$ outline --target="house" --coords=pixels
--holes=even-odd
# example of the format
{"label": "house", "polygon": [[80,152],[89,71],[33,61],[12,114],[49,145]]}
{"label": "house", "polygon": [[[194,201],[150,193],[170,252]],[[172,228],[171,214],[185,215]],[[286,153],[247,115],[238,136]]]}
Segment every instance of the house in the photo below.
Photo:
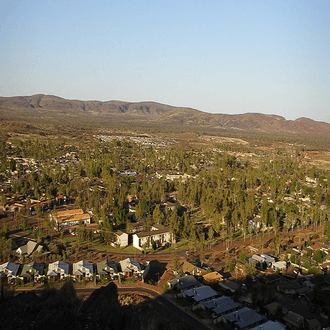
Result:
{"label": "house", "polygon": [[308,327],[309,330],[320,330],[322,329],[322,325],[318,320],[314,318],[314,319],[309,320],[307,321]]}
{"label": "house", "polygon": [[212,272],[208,273],[204,275],[203,274],[203,279],[206,283],[210,283],[219,282],[223,281],[223,277],[220,273],[216,272]]}
{"label": "house", "polygon": [[281,279],[277,284],[277,291],[283,292],[285,294],[295,294],[299,292],[301,288],[301,286],[295,281],[291,281],[283,279]]}
{"label": "house", "polygon": [[181,268],[184,274],[192,275],[196,276],[201,275],[206,273],[205,270],[190,263],[186,261],[185,260],[182,264]]}
{"label": "house", "polygon": [[24,245],[19,247],[16,251],[16,254],[22,256],[20,255],[25,255],[29,256],[32,255],[33,252],[36,251],[36,250],[41,252],[42,250],[42,246],[39,246],[36,242],[32,241],[28,241],[27,244]]}
{"label": "house", "polygon": [[131,224],[130,233],[134,234],[135,233],[140,232],[144,230],[144,224],[141,222],[135,222]]}
{"label": "house", "polygon": [[53,223],[56,230],[60,230],[67,227],[76,226],[81,222],[84,224],[90,224],[91,222],[91,217],[89,213],[84,213],[82,209],[81,208],[79,209],[73,209],[69,210],[52,212],[50,215],[50,219]]}
{"label": "house", "polygon": [[125,277],[126,276],[129,277],[133,275],[133,274],[140,275],[144,272],[143,271],[140,266],[139,262],[130,258],[127,258],[127,259],[120,261],[121,271]]}
{"label": "house", "polygon": [[93,263],[85,261],[86,260],[81,260],[81,261],[74,263],[73,264],[73,269],[72,274],[76,279],[81,280],[85,278],[85,279],[89,280],[93,280],[94,268]]}
{"label": "house", "polygon": [[120,265],[114,262],[111,262],[106,259],[104,261],[97,263],[96,268],[97,266],[97,277],[100,279],[104,277],[104,278],[109,279],[109,278],[114,279],[114,277],[118,276],[120,267]]}
{"label": "house", "polygon": [[246,307],[243,308],[238,310],[224,315],[220,319],[226,324],[232,328],[239,329],[248,329],[252,327],[254,327],[267,321],[267,318],[258,314],[253,310]]}
{"label": "house", "polygon": [[70,265],[62,261],[56,261],[56,262],[49,264],[48,267],[47,277],[51,279],[53,281],[60,279],[63,279],[71,276],[70,273]]}
{"label": "house", "polygon": [[304,317],[299,314],[289,311],[282,319],[288,329],[296,330],[297,329],[303,328],[304,324]]}
{"label": "house", "polygon": [[267,266],[268,264],[271,268],[273,263],[274,264],[276,261],[276,259],[274,257],[270,256],[267,254],[261,254],[260,256],[265,260],[263,261],[267,263]]}
{"label": "house", "polygon": [[264,306],[264,308],[266,311],[268,317],[272,319],[277,319],[283,315],[285,315],[288,311],[284,306],[275,301]]}
{"label": "house", "polygon": [[266,322],[261,324],[257,326],[252,328],[251,330],[285,330],[286,328],[283,324],[277,321],[268,321]]}
{"label": "house", "polygon": [[218,296],[218,293],[208,286],[199,286],[201,287],[196,287],[192,289],[184,291],[184,297],[186,297],[194,302],[194,304],[198,304],[208,300],[210,300]]}
{"label": "house", "polygon": [[239,291],[240,287],[241,286],[233,281],[229,280],[225,280],[225,281],[219,283],[219,285],[224,293],[232,294],[238,291]]}
{"label": "house", "polygon": [[285,271],[287,268],[287,262],[283,261],[278,261],[272,264],[272,266],[273,270],[280,272]]}
{"label": "house", "polygon": [[182,292],[182,291],[187,290],[200,286],[201,284],[198,280],[197,281],[193,275],[186,275],[188,276],[183,276],[178,279],[177,288],[179,290]]}
{"label": "house", "polygon": [[116,245],[122,247],[127,247],[129,243],[128,242],[129,235],[126,233],[120,230],[116,231],[118,232],[114,232],[115,237],[115,241],[113,243],[114,247]]}
{"label": "house", "polygon": [[214,318],[222,315],[227,314],[242,308],[242,304],[233,301],[232,298],[225,296],[221,297],[219,297],[202,303],[202,308],[205,310],[210,312]]}
{"label": "house", "polygon": [[45,269],[46,271],[46,264],[42,263],[30,262],[32,263],[24,264],[20,275],[19,278],[25,282],[32,282],[30,281],[38,282],[43,278],[45,278],[46,274]]}
{"label": "house", "polygon": [[254,254],[250,259],[249,257],[249,263],[255,264],[258,267],[264,269],[268,266],[267,265],[263,257],[259,256],[261,255]]}
{"label": "house", "polygon": [[152,242],[156,242],[158,245],[163,246],[167,244],[171,244],[176,241],[175,240],[174,236],[169,230],[169,229],[164,228],[162,229],[148,231],[144,231],[137,233],[133,234],[133,246],[138,249],[142,251],[144,247],[148,247],[147,248],[151,246]]}
{"label": "house", "polygon": [[0,273],[5,274],[7,277],[8,282],[12,282],[13,281],[19,276],[20,272],[20,266],[21,265],[10,262],[8,262],[1,265],[0,266]]}

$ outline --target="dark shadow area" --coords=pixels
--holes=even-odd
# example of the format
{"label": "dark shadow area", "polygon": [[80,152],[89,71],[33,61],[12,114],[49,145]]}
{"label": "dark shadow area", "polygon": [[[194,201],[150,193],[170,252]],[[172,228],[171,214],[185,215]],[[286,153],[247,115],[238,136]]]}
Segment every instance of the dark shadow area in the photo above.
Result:
{"label": "dark shadow area", "polygon": [[186,321],[167,306],[163,305],[161,296],[155,299],[146,298],[144,301],[136,305],[121,306],[118,300],[118,288],[113,282],[92,292],[88,298],[84,300],[78,296],[73,284],[69,281],[64,284],[60,289],[46,288],[39,292],[31,291],[21,293],[16,296],[7,298],[0,303],[0,320],[1,328],[6,330],[29,329],[47,329],[51,330],[66,329],[107,329],[126,330],[130,329],[134,330],[169,329],[177,330],[182,329],[194,329],[195,327],[189,325]]}

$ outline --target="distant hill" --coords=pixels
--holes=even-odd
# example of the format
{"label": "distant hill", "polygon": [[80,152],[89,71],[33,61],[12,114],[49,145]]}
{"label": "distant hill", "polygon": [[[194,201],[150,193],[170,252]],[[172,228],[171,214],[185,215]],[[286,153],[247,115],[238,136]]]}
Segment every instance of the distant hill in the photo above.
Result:
{"label": "distant hill", "polygon": [[232,130],[258,133],[309,136],[319,136],[330,137],[330,124],[316,121],[306,118],[302,118],[292,121],[276,115],[269,115],[250,113],[236,115],[212,114],[189,108],[176,107],[154,102],[140,102],[108,101],[104,102],[93,101],[68,100],[55,96],[38,94],[30,96],[6,97],[0,97],[0,120],[22,121],[28,123],[71,126],[75,127],[88,125],[94,127],[104,128],[118,124],[133,125],[140,125],[165,128],[180,127],[187,129],[196,127],[215,130]]}

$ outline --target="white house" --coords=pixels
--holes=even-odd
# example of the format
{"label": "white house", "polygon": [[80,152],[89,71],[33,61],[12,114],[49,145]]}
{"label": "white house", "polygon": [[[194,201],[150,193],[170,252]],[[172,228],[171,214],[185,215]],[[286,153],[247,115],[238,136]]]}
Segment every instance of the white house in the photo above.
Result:
{"label": "white house", "polygon": [[115,242],[114,240],[113,245],[116,245],[122,247],[127,247],[128,245],[128,234],[119,230],[118,231],[114,233],[115,237]]}
{"label": "white house", "polygon": [[73,264],[73,268],[72,275],[77,278],[80,279],[86,278],[88,280],[92,280],[93,278],[94,269],[93,267],[93,263],[85,261],[86,260],[81,260],[81,261],[74,263]]}
{"label": "white house", "polygon": [[6,262],[6,263],[0,265],[0,273],[2,273],[6,275],[9,282],[17,278],[20,272],[20,266],[21,265],[10,262]]}
{"label": "white house", "polygon": [[175,240],[174,236],[168,229],[162,228],[164,229],[153,230],[146,232],[148,231],[144,231],[137,233],[133,234],[133,246],[139,250],[143,250],[143,247],[150,247],[153,241],[162,246],[168,243],[168,244],[172,244]]}
{"label": "white house", "polygon": [[58,279],[62,279],[66,277],[70,277],[70,265],[61,261],[57,261],[48,265],[48,270],[47,275],[49,278]]}
{"label": "white house", "polygon": [[37,251],[41,252],[42,250],[42,246],[39,246],[36,242],[32,241],[28,241],[27,244],[24,245],[19,247],[16,251],[16,254],[21,255],[25,255],[30,256],[33,252],[37,250]]}
{"label": "white house", "polygon": [[120,262],[121,269],[124,276],[130,276],[134,274],[134,273],[138,275],[143,273],[143,271],[138,261],[134,260],[130,258],[128,258],[121,261]]}

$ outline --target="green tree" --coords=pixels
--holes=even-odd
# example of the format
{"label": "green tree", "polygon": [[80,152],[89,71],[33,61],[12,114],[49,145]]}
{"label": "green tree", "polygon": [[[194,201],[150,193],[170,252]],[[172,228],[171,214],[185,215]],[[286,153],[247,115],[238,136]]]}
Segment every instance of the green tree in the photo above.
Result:
{"label": "green tree", "polygon": [[243,251],[241,251],[239,255],[239,260],[241,263],[245,265],[246,263],[247,265],[247,257],[245,252]]}
{"label": "green tree", "polygon": [[156,223],[161,224],[163,223],[164,217],[164,213],[161,211],[160,204],[157,204],[153,212],[153,218]]}

